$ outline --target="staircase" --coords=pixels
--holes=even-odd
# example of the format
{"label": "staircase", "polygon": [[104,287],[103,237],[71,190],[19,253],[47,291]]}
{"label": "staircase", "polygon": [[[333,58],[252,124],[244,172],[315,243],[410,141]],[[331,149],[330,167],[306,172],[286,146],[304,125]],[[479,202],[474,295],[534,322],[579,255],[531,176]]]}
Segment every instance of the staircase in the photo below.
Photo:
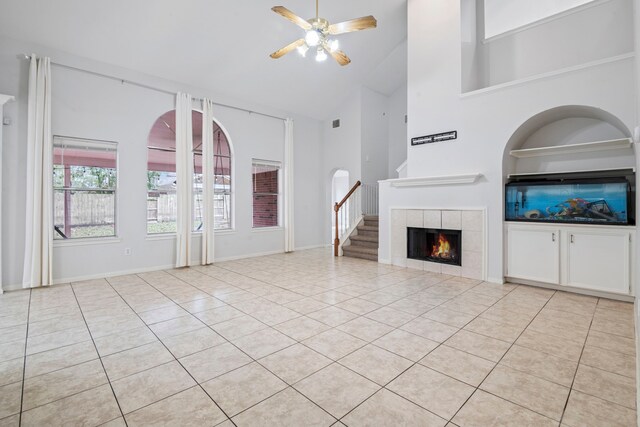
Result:
{"label": "staircase", "polygon": [[358,225],[355,231],[349,236],[350,244],[342,247],[344,256],[369,260],[378,262],[378,237],[379,233],[378,216],[364,216],[364,220],[362,224]]}

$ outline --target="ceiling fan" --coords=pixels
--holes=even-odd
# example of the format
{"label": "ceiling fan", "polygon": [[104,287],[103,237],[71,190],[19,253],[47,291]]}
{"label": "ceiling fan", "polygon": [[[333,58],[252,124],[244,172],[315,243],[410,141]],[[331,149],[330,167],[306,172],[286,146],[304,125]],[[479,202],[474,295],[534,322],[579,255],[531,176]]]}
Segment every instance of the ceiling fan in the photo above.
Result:
{"label": "ceiling fan", "polygon": [[277,59],[296,49],[304,57],[309,49],[316,48],[316,61],[321,62],[327,59],[327,53],[330,55],[342,66],[348,65],[351,61],[345,53],[338,49],[339,45],[338,40],[330,37],[346,33],[374,28],[377,26],[377,20],[372,16],[367,16],[335,24],[331,24],[325,19],[319,17],[318,0],[316,0],[316,17],[306,20],[298,16],[283,6],[274,6],[272,10],[300,27],[306,32],[304,37],[293,42],[270,55],[272,59]]}

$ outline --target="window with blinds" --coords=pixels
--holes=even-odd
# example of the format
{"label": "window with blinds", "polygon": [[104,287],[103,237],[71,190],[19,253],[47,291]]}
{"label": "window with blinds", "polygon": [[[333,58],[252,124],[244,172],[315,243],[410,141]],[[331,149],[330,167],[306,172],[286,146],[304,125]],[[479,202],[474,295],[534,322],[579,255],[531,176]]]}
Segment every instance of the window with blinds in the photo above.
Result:
{"label": "window with blinds", "polygon": [[280,202],[280,177],[281,163],[254,159],[252,165],[253,208],[253,228],[276,227],[280,225],[280,216],[279,212]]}
{"label": "window with blinds", "polygon": [[112,142],[61,137],[55,136],[53,142],[54,235],[54,239],[69,239],[111,237],[116,236],[116,202],[117,180],[117,143]]}

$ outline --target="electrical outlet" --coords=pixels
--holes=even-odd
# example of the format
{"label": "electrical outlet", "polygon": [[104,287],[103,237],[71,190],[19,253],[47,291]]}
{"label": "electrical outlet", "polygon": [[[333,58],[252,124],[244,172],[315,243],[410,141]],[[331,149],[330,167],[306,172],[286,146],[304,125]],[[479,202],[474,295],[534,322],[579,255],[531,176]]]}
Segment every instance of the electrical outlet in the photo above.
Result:
{"label": "electrical outlet", "polygon": [[132,253],[132,252],[131,248],[125,248],[124,253],[126,256],[130,256]]}
{"label": "electrical outlet", "polygon": [[7,116],[6,116],[4,117],[3,118],[3,125],[4,125],[8,126],[12,124],[12,120],[11,117]]}

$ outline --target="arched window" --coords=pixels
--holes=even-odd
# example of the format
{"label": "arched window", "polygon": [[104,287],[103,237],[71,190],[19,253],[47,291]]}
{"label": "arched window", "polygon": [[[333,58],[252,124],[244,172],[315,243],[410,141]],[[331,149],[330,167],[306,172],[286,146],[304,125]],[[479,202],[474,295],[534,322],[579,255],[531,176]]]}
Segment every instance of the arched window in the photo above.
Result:
{"label": "arched window", "polygon": [[[151,129],[148,140],[147,201],[147,230],[148,234],[176,233],[177,206],[176,193],[176,159],[175,126],[176,114],[173,109],[159,117]],[[231,148],[227,136],[217,123],[213,122],[214,148],[214,172],[215,176],[214,193],[214,229],[219,230],[232,228],[231,203],[232,186],[231,177],[232,157]],[[194,179],[193,177],[194,204],[192,210],[194,231],[200,231],[202,227],[203,204],[202,195],[202,112],[192,111]]]}
{"label": "arched window", "polygon": [[[214,159],[214,226],[215,230],[231,229],[231,149],[227,136],[217,123],[213,121]],[[201,230],[203,213],[202,188],[203,179],[202,170],[202,113],[194,111],[192,116],[193,124],[194,193],[193,224],[195,232]]]}

